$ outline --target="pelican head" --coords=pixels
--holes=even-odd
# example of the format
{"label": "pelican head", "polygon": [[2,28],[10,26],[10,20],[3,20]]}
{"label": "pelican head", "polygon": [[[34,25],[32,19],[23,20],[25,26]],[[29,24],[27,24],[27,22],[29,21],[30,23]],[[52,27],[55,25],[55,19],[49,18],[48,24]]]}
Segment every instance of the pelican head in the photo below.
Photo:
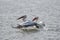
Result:
{"label": "pelican head", "polygon": [[45,26],[45,23],[41,21],[38,23],[38,25],[40,28]]}

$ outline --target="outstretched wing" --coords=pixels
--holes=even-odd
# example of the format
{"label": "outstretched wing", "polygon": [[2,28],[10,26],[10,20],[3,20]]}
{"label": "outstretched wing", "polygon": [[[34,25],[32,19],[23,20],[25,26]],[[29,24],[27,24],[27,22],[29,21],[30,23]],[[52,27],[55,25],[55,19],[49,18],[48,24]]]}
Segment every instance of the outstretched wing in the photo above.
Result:
{"label": "outstretched wing", "polygon": [[39,18],[40,17],[37,17],[33,18],[32,22],[33,21],[37,22]]}
{"label": "outstretched wing", "polygon": [[20,17],[16,20],[18,20],[22,18],[24,19],[28,16],[25,15]]}

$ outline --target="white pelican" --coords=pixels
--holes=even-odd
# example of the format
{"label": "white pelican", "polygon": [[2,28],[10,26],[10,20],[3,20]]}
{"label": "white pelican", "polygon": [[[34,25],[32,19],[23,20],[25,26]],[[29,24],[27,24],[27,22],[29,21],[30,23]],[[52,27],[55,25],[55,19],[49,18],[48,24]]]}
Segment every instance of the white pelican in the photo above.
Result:
{"label": "white pelican", "polygon": [[39,17],[32,18],[34,19],[32,21],[28,20],[26,20],[26,17],[28,16],[25,15],[20,17],[16,20],[22,19],[23,21],[23,23],[18,25],[18,26],[14,28],[18,28],[21,29],[19,28],[24,29],[30,29],[39,28],[43,26],[45,26],[45,25],[42,21],[38,23],[35,21],[37,21]]}

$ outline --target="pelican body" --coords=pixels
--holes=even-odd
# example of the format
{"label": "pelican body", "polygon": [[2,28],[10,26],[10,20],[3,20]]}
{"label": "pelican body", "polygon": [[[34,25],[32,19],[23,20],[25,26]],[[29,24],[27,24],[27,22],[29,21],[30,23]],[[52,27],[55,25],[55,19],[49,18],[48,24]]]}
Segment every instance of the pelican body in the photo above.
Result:
{"label": "pelican body", "polygon": [[29,20],[25,21],[25,20],[27,16],[25,15],[17,19],[18,20],[22,18],[23,22],[23,23],[18,25],[16,28],[20,28],[18,29],[23,28],[29,28],[33,29],[33,27],[38,28],[43,27],[41,26],[45,26],[45,25],[42,21],[38,23],[34,21],[37,21],[38,19],[38,17],[36,17],[31,21]]}

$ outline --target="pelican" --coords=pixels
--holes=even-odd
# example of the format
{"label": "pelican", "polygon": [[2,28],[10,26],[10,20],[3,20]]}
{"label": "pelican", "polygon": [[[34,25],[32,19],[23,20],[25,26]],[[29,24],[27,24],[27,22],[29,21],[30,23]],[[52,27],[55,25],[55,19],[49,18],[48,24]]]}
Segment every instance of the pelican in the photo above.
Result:
{"label": "pelican", "polygon": [[40,17],[35,17],[31,20],[26,20],[27,15],[25,15],[20,17],[16,20],[22,19],[24,21],[22,22],[24,23],[20,24],[16,27],[14,28],[25,29],[33,29],[37,28],[37,29],[43,26],[45,26],[44,22],[40,21],[38,24],[37,21],[39,18]]}

